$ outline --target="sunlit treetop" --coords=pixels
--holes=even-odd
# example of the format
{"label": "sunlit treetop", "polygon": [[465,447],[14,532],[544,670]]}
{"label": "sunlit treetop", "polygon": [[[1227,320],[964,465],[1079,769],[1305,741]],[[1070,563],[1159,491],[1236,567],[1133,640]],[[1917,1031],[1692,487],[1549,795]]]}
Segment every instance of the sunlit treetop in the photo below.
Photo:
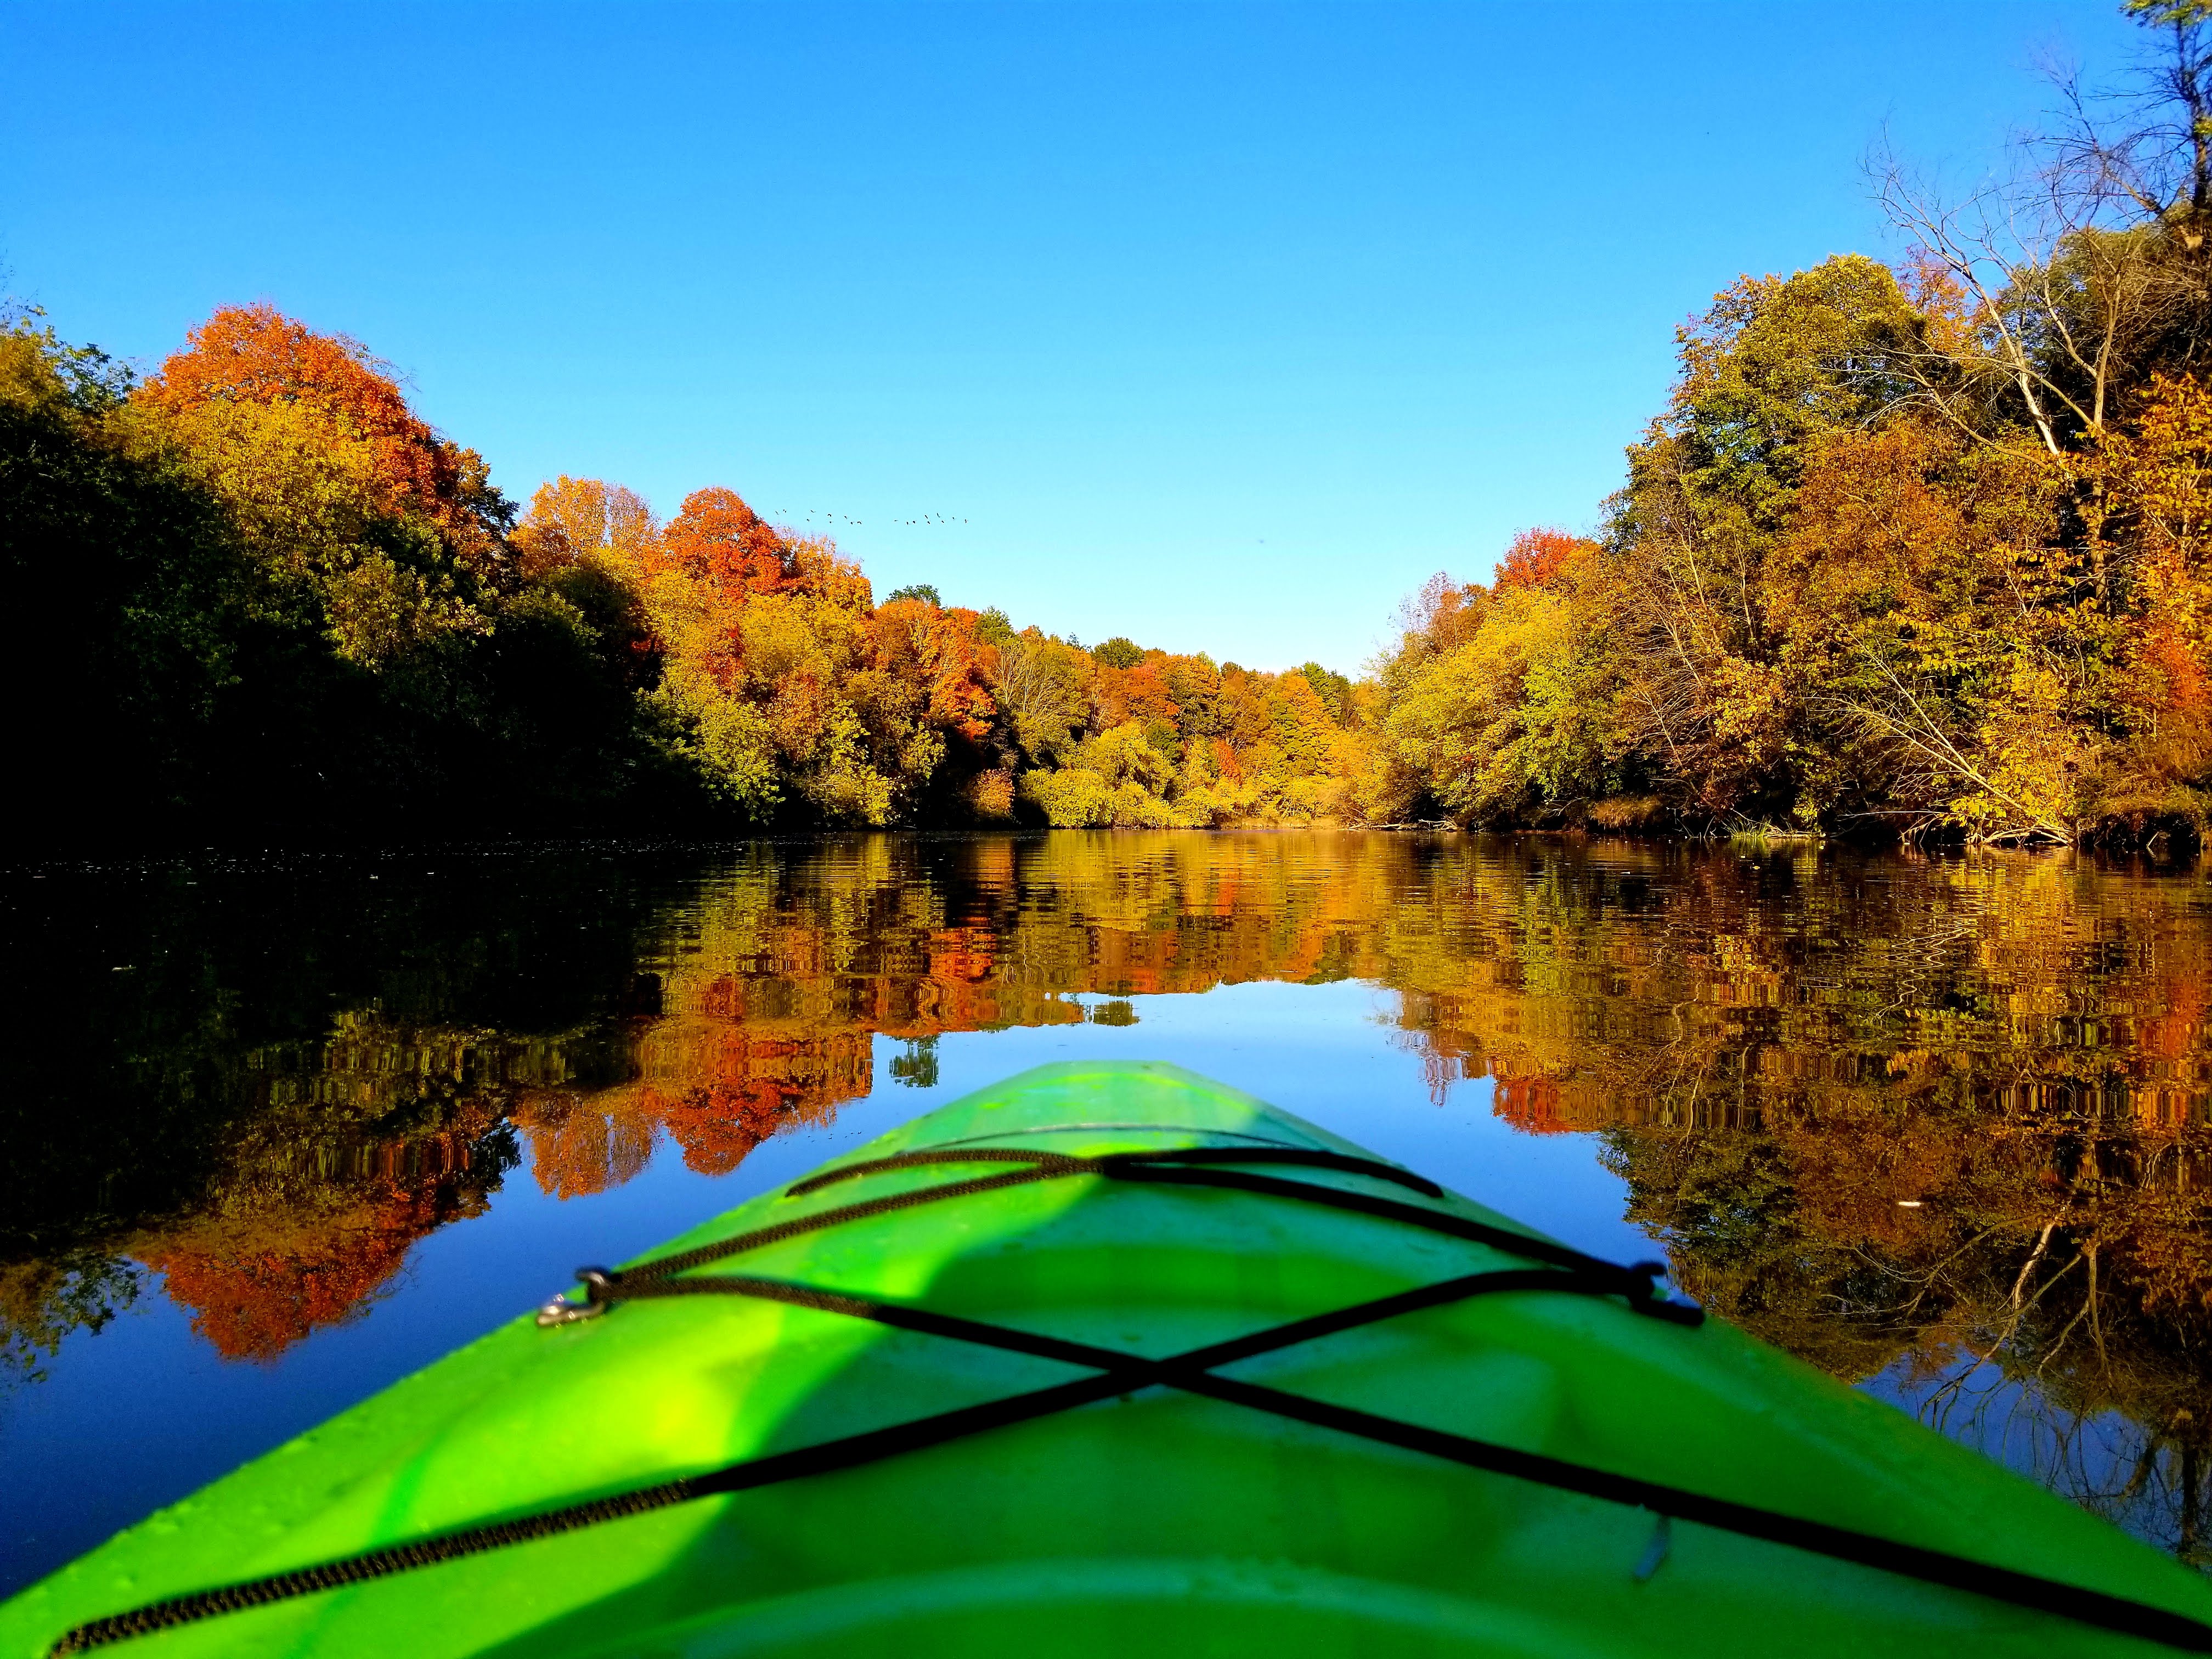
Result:
{"label": "sunlit treetop", "polygon": [[390,511],[419,514],[458,538],[465,551],[484,559],[512,521],[513,508],[491,485],[483,457],[445,439],[411,410],[392,368],[347,336],[319,333],[264,302],[219,307],[136,393],[146,404],[175,416],[220,404],[292,405],[310,410],[342,436],[368,445],[375,482]]}
{"label": "sunlit treetop", "polygon": [[629,565],[640,562],[659,533],[659,527],[648,505],[635,492],[621,485],[562,475],[533,491],[527,514],[513,538],[526,575],[561,569],[604,549]]}
{"label": "sunlit treetop", "polygon": [[1493,592],[1502,593],[1517,587],[1543,587],[1553,580],[1577,553],[1595,550],[1594,544],[1559,529],[1535,528],[1518,532],[1497,566],[1492,582]]}
{"label": "sunlit treetop", "polygon": [[662,538],[660,558],[691,578],[737,584],[760,594],[787,591],[799,585],[801,574],[795,548],[732,489],[719,486],[696,490],[685,498],[678,517],[669,524]]}

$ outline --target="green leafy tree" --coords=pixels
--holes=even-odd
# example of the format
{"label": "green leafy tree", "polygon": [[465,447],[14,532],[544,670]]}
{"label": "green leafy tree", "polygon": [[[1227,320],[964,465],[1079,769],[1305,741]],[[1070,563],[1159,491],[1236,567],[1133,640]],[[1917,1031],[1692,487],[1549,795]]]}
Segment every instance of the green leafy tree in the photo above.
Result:
{"label": "green leafy tree", "polygon": [[0,557],[21,625],[3,656],[9,704],[17,710],[15,764],[28,833],[77,842],[143,838],[208,805],[204,785],[220,702],[238,672],[248,573],[238,534],[209,491],[143,433],[127,402],[131,377],[95,349],[64,344],[32,314],[0,331]]}

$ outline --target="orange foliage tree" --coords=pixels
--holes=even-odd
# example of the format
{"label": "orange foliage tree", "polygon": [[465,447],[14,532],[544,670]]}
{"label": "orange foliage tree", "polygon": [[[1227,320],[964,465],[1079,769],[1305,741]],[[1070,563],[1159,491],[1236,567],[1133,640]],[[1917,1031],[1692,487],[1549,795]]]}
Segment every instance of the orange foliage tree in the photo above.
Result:
{"label": "orange foliage tree", "polygon": [[802,585],[798,550],[792,542],[762,519],[732,490],[718,485],[690,493],[647,558],[647,570],[672,569],[688,580],[722,592],[763,594],[792,592]]}
{"label": "orange foliage tree", "polygon": [[503,537],[510,515],[503,499],[489,486],[489,468],[480,455],[444,439],[411,410],[390,367],[347,336],[318,333],[264,303],[220,307],[189,335],[185,349],[172,355],[137,393],[144,404],[176,417],[216,407],[288,407],[309,413],[325,428],[326,438],[365,445],[372,486],[385,509],[397,515],[418,515],[447,533],[462,559],[489,575],[503,565]]}
{"label": "orange foliage tree", "polygon": [[1595,544],[1556,528],[1532,528],[1517,532],[1496,567],[1492,585],[1492,592],[1501,593],[1516,587],[1540,587],[1548,585],[1577,552],[1595,550]]}

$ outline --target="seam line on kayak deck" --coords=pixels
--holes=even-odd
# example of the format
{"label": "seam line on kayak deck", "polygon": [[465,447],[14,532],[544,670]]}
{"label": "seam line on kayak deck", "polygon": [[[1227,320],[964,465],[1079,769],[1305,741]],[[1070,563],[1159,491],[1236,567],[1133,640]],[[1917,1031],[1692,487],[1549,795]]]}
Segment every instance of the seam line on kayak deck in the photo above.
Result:
{"label": "seam line on kayak deck", "polygon": [[[879,1170],[943,1162],[1034,1158],[1036,1167],[835,1210],[617,1272],[580,1269],[589,1300],[578,1308],[556,1297],[539,1316],[543,1325],[599,1316],[617,1301],[726,1294],[770,1300],[1094,1369],[1094,1376],[501,1522],[471,1527],[254,1580],[165,1600],[74,1627],[49,1652],[73,1654],[198,1620],[457,1559],[685,1503],[853,1468],[1152,1387],[1169,1387],[1462,1465],[1894,1573],[2188,1650],[2212,1654],[2212,1626],[2166,1609],[2001,1566],[1420,1425],[1215,1374],[1213,1368],[1403,1314],[1510,1290],[1625,1296],[1638,1310],[1694,1325],[1702,1311],[1655,1299],[1658,1262],[1624,1268],[1539,1238],[1390,1200],[1231,1170],[1140,1166],[1168,1158],[1191,1163],[1190,1152],[1076,1159],[1023,1149],[980,1148],[963,1158],[919,1152],[828,1172],[786,1189],[787,1195]],[[1220,1187],[1328,1203],[1477,1239],[1559,1266],[1472,1273],[1156,1359],[819,1287],[726,1273],[678,1279],[677,1272],[782,1237],[915,1203],[1079,1173]],[[1237,1149],[1190,1149],[1226,1154],[1220,1161],[1297,1163],[1370,1174],[1441,1194],[1404,1170],[1332,1153],[1279,1157]]]}
{"label": "seam line on kayak deck", "polygon": [[[1133,1121],[1088,1121],[1060,1124],[1019,1132],[1033,1135],[1111,1131],[1216,1136],[1247,1143],[1252,1146],[1295,1151],[1311,1149],[1289,1141],[1236,1131],[1194,1126]],[[920,1151],[965,1147],[989,1142],[993,1136],[985,1134],[934,1142]]]}

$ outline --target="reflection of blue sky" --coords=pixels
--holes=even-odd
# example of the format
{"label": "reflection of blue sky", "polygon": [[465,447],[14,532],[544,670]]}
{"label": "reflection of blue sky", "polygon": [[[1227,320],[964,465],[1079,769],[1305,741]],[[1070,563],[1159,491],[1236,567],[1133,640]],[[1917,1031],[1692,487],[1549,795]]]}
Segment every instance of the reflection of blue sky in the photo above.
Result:
{"label": "reflection of blue sky", "polygon": [[2143,1427],[2115,1411],[2080,1416],[2057,1404],[2032,1380],[2008,1376],[1998,1366],[1960,1352],[1948,1364],[1930,1371],[1925,1358],[1902,1358],[1861,1385],[1864,1391],[1894,1405],[2039,1483],[2171,1550],[2179,1541],[2169,1534],[2175,1506],[2166,1501],[2175,1454],[2169,1449],[2142,1472]]}
{"label": "reflection of blue sky", "polygon": [[[154,1290],[101,1333],[74,1332],[49,1366],[51,1379],[0,1399],[0,1457],[12,1496],[0,1541],[0,1595],[182,1494],[471,1339],[563,1287],[576,1264],[626,1258],[969,1091],[1038,1063],[1091,1056],[1171,1060],[1261,1097],[1584,1249],[1625,1261],[1653,1254],[1648,1237],[1623,1221],[1625,1185],[1596,1164],[1595,1142],[1583,1135],[1527,1137],[1492,1117],[1488,1080],[1455,1084],[1441,1106],[1432,1103],[1420,1060],[1394,1026],[1396,995],[1353,980],[1315,986],[1274,982],[1220,986],[1201,994],[1075,998],[1087,1006],[1126,1000],[1138,1017],[1134,1026],[1079,1024],[939,1036],[937,1086],[917,1090],[889,1073],[907,1045],[876,1037],[874,1089],[822,1127],[799,1127],[759,1146],[727,1177],[696,1175],[665,1140],[638,1177],[605,1192],[562,1202],[544,1195],[523,1169],[511,1173],[483,1217],[445,1227],[415,1245],[402,1278],[353,1322],[319,1331],[269,1363],[226,1363],[191,1332],[188,1316]],[[101,1447],[100,1468],[87,1476],[86,1447]]]}
{"label": "reflection of blue sky", "polygon": [[[929,1099],[949,1098],[1023,1065],[1089,1056],[1171,1060],[1262,1098],[1591,1253],[1626,1261],[1653,1253],[1649,1236],[1623,1220],[1626,1185],[1596,1164],[1595,1141],[1580,1134],[1532,1138],[1492,1117],[1489,1079],[1455,1083],[1440,1107],[1431,1102],[1420,1058],[1395,1025],[1398,995],[1356,980],[1316,985],[1271,981],[1218,986],[1200,994],[1131,996],[1138,1024],[1051,1026],[988,1034],[948,1034],[939,1040],[940,1087]],[[1073,1000],[1093,1006],[1116,999],[1086,994]]]}

